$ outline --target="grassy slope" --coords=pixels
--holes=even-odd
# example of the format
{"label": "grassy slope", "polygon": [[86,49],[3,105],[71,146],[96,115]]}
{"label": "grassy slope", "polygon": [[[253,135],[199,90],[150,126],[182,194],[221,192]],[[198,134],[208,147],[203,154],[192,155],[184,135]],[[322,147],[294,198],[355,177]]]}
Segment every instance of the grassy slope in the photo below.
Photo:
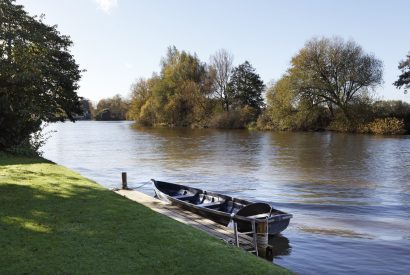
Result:
{"label": "grassy slope", "polygon": [[202,232],[154,212],[147,208],[123,198],[70,170],[40,159],[17,158],[0,154],[0,273],[123,273],[210,274],[220,273],[243,274],[288,273],[287,271],[213,238]]}

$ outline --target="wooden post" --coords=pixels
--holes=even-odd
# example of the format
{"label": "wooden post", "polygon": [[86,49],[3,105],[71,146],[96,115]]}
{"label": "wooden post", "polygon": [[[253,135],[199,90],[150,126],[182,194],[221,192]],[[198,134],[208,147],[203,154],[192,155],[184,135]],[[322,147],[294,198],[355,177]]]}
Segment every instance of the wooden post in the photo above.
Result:
{"label": "wooden post", "polygon": [[257,240],[257,246],[258,251],[261,256],[267,253],[266,248],[268,245],[268,219],[264,219],[266,220],[258,220],[258,222],[256,226]]}
{"label": "wooden post", "polygon": [[234,229],[235,244],[238,248],[239,246],[239,238],[238,234],[237,225],[236,221],[233,221]]}
{"label": "wooden post", "polygon": [[258,249],[258,241],[257,230],[257,226],[255,220],[252,220],[252,227],[253,237],[254,245],[256,256],[260,255],[259,254]]}
{"label": "wooden post", "polygon": [[126,172],[122,172],[122,189],[126,190],[128,189],[127,182],[127,174]]}

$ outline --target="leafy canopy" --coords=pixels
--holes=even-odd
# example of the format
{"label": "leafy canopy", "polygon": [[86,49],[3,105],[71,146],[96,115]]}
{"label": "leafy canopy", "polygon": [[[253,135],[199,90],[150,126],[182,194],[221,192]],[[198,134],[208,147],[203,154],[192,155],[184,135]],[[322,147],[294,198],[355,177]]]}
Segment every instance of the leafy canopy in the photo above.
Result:
{"label": "leafy canopy", "polygon": [[348,109],[350,104],[354,102],[367,93],[371,89],[382,83],[383,68],[382,62],[371,54],[368,54],[363,51],[362,47],[353,41],[346,42],[342,39],[337,37],[332,39],[327,38],[315,39],[310,40],[306,44],[292,60],[292,65],[288,72],[293,79],[293,83],[300,96],[310,99],[313,103],[318,104],[324,103],[331,107],[335,106],[343,111],[348,119],[349,117]]}
{"label": "leafy canopy", "polygon": [[59,33],[56,26],[49,26],[42,21],[42,17],[34,17],[27,14],[21,5],[16,5],[14,0],[1,0],[0,5],[0,150],[20,143],[29,137],[31,133],[38,131],[42,122],[53,122],[68,119],[74,121],[74,115],[82,113],[79,98],[76,92],[81,75],[81,71],[75,61],[69,50],[72,45],[70,38]]}
{"label": "leafy canopy", "polygon": [[132,94],[131,107],[129,112],[129,116],[144,125],[166,124],[172,126],[189,126],[196,123],[200,123],[204,118],[207,108],[205,100],[211,91],[211,80],[209,79],[206,65],[194,54],[183,51],[179,51],[174,47],[169,47],[167,54],[162,60],[161,65],[161,71],[159,75],[155,75],[149,80],[140,79],[132,86]]}

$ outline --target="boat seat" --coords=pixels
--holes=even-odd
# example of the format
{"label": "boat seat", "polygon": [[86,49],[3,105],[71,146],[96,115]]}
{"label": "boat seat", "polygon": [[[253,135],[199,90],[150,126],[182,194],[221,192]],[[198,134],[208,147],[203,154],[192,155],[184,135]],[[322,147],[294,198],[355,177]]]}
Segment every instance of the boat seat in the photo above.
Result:
{"label": "boat seat", "polygon": [[173,198],[181,200],[187,200],[196,196],[192,195],[193,194],[187,194],[185,195],[181,195],[173,196]]}
{"label": "boat seat", "polygon": [[223,203],[221,202],[212,202],[208,203],[199,204],[196,206],[205,207],[210,207],[218,205],[220,205]]}
{"label": "boat seat", "polygon": [[250,216],[247,216],[247,218],[255,218],[253,219],[268,218],[270,214],[271,213],[263,213],[259,214]]}

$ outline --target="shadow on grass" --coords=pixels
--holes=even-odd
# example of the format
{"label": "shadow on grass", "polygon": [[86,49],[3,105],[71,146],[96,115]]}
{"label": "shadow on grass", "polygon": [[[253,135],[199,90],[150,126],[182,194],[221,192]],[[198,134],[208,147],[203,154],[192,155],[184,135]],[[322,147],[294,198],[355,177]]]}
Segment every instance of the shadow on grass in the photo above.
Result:
{"label": "shadow on grass", "polygon": [[54,163],[50,161],[41,157],[37,157],[33,158],[34,157],[17,156],[6,153],[0,151],[0,166],[9,165],[29,164],[49,163]]}

